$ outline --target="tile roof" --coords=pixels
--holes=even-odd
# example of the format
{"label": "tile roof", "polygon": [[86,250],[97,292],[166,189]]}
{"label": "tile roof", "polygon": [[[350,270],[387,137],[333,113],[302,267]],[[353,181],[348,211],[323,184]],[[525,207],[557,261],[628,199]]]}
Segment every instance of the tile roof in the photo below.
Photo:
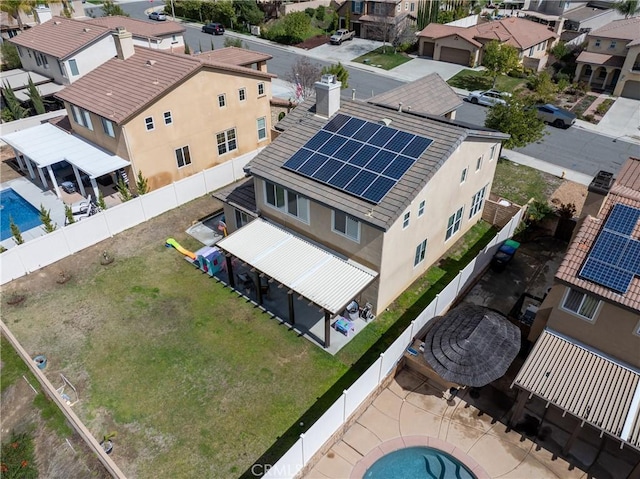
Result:
{"label": "tile roof", "polygon": [[442,38],[457,34],[477,46],[482,46],[480,40],[497,40],[513,46],[521,50],[531,47],[551,38],[558,37],[555,33],[542,24],[517,17],[509,17],[498,21],[494,21],[465,28],[431,23],[417,35],[422,37],[435,38]]}
{"label": "tile roof", "polygon": [[154,22],[130,18],[123,16],[108,16],[106,17],[89,18],[84,21],[91,24],[102,26],[114,31],[119,27],[123,27],[135,37],[154,38],[158,38],[180,33],[183,33],[187,28],[178,23],[170,21],[162,22]]}
{"label": "tile roof", "polygon": [[585,6],[573,9],[563,14],[563,17],[567,20],[575,22],[582,22],[608,13],[612,10],[608,8],[600,8],[589,5],[590,6]]}
{"label": "tile roof", "polygon": [[275,75],[239,66],[200,61],[197,57],[141,47],[135,47],[135,54],[125,60],[114,58],[106,62],[61,91],[56,96],[61,99],[78,106],[117,123],[121,123],[159,98],[162,94],[202,68],[207,68],[272,79]]}
{"label": "tile roof", "polygon": [[590,37],[602,37],[627,40],[640,40],[640,17],[632,17],[632,18],[616,20],[602,27],[592,31],[589,34]]}
{"label": "tile roof", "polygon": [[247,49],[234,47],[225,47],[227,48],[204,52],[196,55],[198,59],[207,62],[222,63],[240,66],[249,66],[255,63],[269,60],[273,58],[271,55],[253,51]]}
{"label": "tile roof", "polygon": [[579,54],[576,60],[577,63],[586,63],[605,66],[622,67],[626,58],[622,56],[617,56],[584,51]]}
{"label": "tile roof", "polygon": [[212,196],[232,206],[240,209],[256,217],[258,216],[256,204],[254,182],[253,178],[247,178],[235,183],[215,192]]}
{"label": "tile roof", "polygon": [[11,43],[38,51],[52,56],[59,59],[64,59],[85,47],[111,34],[111,29],[98,25],[88,25],[83,21],[61,17],[54,17],[49,21],[35,26],[10,39]]}
{"label": "tile roof", "polygon": [[[611,188],[609,193],[597,218],[587,216],[576,235],[556,273],[556,279],[597,295],[608,301],[619,304],[632,310],[640,312],[640,277],[636,276],[631,282],[628,291],[624,294],[619,294],[608,288],[580,277],[578,275],[586,259],[604,224],[606,217],[615,204],[624,204],[636,208],[640,208],[640,159],[630,157],[623,167],[618,177]],[[631,237],[640,239],[640,221],[632,232]]]}
{"label": "tile roof", "polygon": [[250,174],[282,185],[329,207],[344,210],[347,204],[349,214],[365,222],[386,230],[394,223],[399,216],[461,143],[469,136],[489,138],[499,142],[507,136],[486,131],[482,132],[463,127],[444,119],[409,113],[357,101],[342,100],[339,113],[375,122],[384,118],[392,120],[390,127],[431,138],[433,142],[413,166],[404,174],[400,180],[376,206],[366,201],[283,168],[283,164],[288,159],[329,121],[316,115],[313,100],[308,100],[298,106],[277,124],[277,128],[285,131],[247,165]]}
{"label": "tile roof", "polygon": [[368,99],[368,103],[388,106],[392,108],[398,108],[399,104],[402,103],[402,109],[416,112],[442,116],[452,111],[461,106],[463,102],[455,92],[437,73],[433,73],[424,77]]}

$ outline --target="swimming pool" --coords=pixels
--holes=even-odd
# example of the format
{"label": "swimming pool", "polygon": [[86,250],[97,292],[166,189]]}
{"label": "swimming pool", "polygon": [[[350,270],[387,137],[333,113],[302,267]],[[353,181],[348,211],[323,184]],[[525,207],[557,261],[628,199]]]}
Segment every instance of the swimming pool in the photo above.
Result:
{"label": "swimming pool", "polygon": [[463,464],[456,458],[440,450],[428,447],[419,446],[404,448],[390,453],[377,460],[364,474],[364,479],[443,479],[476,479],[475,475]]}
{"label": "swimming pool", "polygon": [[0,221],[1,225],[0,240],[4,240],[12,237],[10,226],[10,217],[19,228],[22,233],[28,230],[36,227],[42,224],[38,210],[26,201],[11,188],[8,188],[0,191]]}

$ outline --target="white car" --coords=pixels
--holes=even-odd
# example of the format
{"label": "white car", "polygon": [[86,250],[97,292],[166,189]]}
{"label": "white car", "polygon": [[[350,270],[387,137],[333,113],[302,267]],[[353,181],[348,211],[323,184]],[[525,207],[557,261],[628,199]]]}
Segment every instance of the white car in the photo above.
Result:
{"label": "white car", "polygon": [[506,104],[506,100],[512,95],[506,92],[501,92],[493,89],[484,91],[480,90],[470,92],[467,98],[470,102],[474,104],[478,104],[488,106],[492,106],[498,104]]}

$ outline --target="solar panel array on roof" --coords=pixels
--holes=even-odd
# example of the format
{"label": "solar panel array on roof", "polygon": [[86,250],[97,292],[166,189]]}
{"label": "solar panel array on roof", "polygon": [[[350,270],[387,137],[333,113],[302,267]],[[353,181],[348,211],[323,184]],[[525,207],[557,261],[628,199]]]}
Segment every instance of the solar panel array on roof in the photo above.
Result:
{"label": "solar panel array on roof", "polygon": [[634,230],[640,218],[640,209],[617,203],[613,208],[583,266],[579,276],[586,279],[602,285],[622,294],[626,293],[634,276],[640,276],[640,241],[629,236]]}
{"label": "solar panel array on roof", "polygon": [[373,203],[377,205],[389,191],[424,152],[433,140],[392,128],[345,115],[338,114],[321,130],[312,137],[306,144],[284,163],[283,167]]}

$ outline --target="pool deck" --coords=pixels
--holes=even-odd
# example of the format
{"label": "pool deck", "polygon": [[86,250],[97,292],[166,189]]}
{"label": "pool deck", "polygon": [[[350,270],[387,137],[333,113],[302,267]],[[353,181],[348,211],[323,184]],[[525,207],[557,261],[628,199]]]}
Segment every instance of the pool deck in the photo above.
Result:
{"label": "pool deck", "polygon": [[490,478],[548,478],[559,479],[586,478],[587,474],[513,430],[508,431],[503,423],[478,409],[465,400],[469,392],[461,392],[460,397],[447,401],[443,396],[443,391],[413,372],[404,368],[345,432],[343,436],[315,465],[305,478],[323,479],[362,478],[365,471],[377,458],[398,448],[419,445],[428,445],[445,451],[462,461],[479,479]]}

